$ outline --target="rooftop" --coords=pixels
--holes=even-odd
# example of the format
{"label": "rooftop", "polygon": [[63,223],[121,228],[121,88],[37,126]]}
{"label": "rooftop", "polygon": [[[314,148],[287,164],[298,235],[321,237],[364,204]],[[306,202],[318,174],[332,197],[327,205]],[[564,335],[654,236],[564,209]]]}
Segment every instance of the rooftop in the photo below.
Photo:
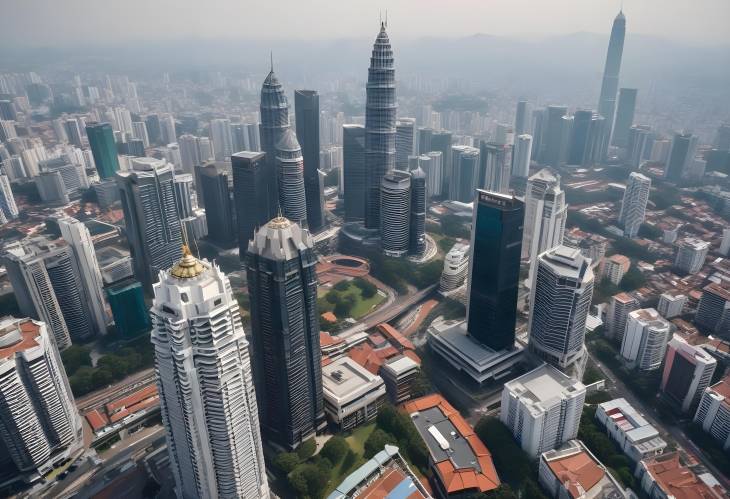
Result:
{"label": "rooftop", "polygon": [[428,449],[438,477],[449,494],[474,489],[484,492],[498,488],[500,482],[489,451],[463,417],[440,394],[432,394],[406,403],[402,406],[410,416]]}
{"label": "rooftop", "polygon": [[678,452],[666,453],[643,461],[645,468],[663,492],[674,499],[715,499],[723,497],[720,490],[713,490],[707,485],[692,471],[688,467],[681,465]]}
{"label": "rooftop", "polygon": [[716,283],[711,283],[703,288],[703,291],[708,292],[720,297],[726,301],[730,301],[730,290]]}
{"label": "rooftop", "polygon": [[8,359],[16,354],[40,345],[37,339],[40,335],[41,324],[29,319],[18,319],[11,317],[5,317],[0,322],[0,359]]}
{"label": "rooftop", "polygon": [[342,357],[325,366],[322,368],[323,384],[323,391],[338,399],[343,399],[348,397],[359,389],[378,381],[379,377],[367,370],[352,359],[348,357]]}
{"label": "rooftop", "polygon": [[545,407],[560,403],[567,396],[585,390],[583,383],[576,381],[549,364],[543,364],[537,368],[517,378],[505,383],[505,387],[514,392],[522,399],[530,401],[537,405]]}
{"label": "rooftop", "polygon": [[616,481],[608,474],[603,466],[583,445],[580,441],[572,440],[560,449],[548,451],[542,454],[541,458],[548,466],[552,472],[573,498],[598,497],[604,498],[615,497],[624,497]]}

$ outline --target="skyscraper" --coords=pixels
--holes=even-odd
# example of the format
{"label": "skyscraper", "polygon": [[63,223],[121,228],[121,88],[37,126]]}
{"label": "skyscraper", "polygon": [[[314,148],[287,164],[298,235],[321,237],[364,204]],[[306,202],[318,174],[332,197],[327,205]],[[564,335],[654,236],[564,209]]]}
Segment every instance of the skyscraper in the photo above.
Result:
{"label": "skyscraper", "polygon": [[180,258],[180,250],[183,241],[181,223],[176,204],[173,169],[171,165],[163,160],[145,157],[131,159],[131,171],[117,172],[117,180],[120,190],[125,223],[125,230],[130,246],[136,278],[142,283],[147,291],[151,290],[160,270],[169,268]]}
{"label": "skyscraper", "polygon": [[426,151],[426,154],[431,151],[438,151],[442,153],[442,181],[441,192],[445,193],[449,193],[449,183],[453,177],[454,173],[453,159],[452,156],[452,132],[442,130],[440,131],[433,131],[430,136],[430,151]]}
{"label": "skyscraper", "polygon": [[72,345],[68,328],[42,257],[29,250],[20,244],[15,244],[9,249],[6,245],[5,252],[2,256],[2,263],[6,269],[21,313],[25,316],[42,321],[47,324],[59,350],[62,350]]}
{"label": "skyscraper", "polygon": [[227,277],[213,263],[197,260],[185,247],[182,259],[170,269],[161,271],[159,282],[154,285],[154,301],[151,311],[152,325],[152,341],[155,351],[155,366],[162,418],[166,431],[168,453],[178,495],[184,498],[211,497],[269,497],[259,426],[257,400],[249,356],[248,344],[241,322],[238,304]]}
{"label": "skyscraper", "polygon": [[468,203],[473,201],[476,193],[479,168],[479,149],[468,146],[453,146],[451,153],[453,164],[453,173],[450,183],[450,199]]}
{"label": "skyscraper", "polygon": [[395,75],[393,53],[384,23],[381,23],[380,30],[374,44],[370,61],[366,91],[365,154],[365,167],[367,178],[365,224],[367,228],[376,229],[380,227],[380,189],[383,176],[394,168],[396,156],[396,114],[397,106],[395,88]]}
{"label": "skyscraper", "polygon": [[612,140],[612,145],[624,148],[627,146],[629,129],[632,127],[633,123],[638,90],[635,88],[620,88],[618,96],[618,101],[615,121],[613,129]]}
{"label": "skyscraper", "polygon": [[103,282],[92,239],[89,231],[83,223],[76,219],[69,217],[64,217],[57,220],[63,238],[70,245],[76,268],[78,269],[83,295],[91,314],[95,329],[100,334],[106,334],[108,318],[103,293]]}
{"label": "skyscraper", "polygon": [[657,370],[661,365],[671,333],[671,324],[658,314],[656,310],[652,308],[633,310],[628,315],[625,332],[622,339],[620,352],[622,357],[631,367],[635,367],[643,371]]}
{"label": "skyscraper", "polygon": [[306,196],[306,217],[310,230],[315,231],[323,227],[325,221],[324,214],[324,196],[320,189],[320,118],[319,95],[315,90],[295,90],[295,106],[296,136],[301,147],[304,166],[304,184]]}
{"label": "skyscraper", "polygon": [[291,129],[286,129],[276,146],[278,185],[279,192],[278,196],[279,204],[278,208],[284,217],[293,221],[302,227],[307,227],[307,212],[305,188],[303,159],[301,149],[295,134]]}
{"label": "skyscraper", "polygon": [[513,154],[512,173],[515,177],[526,178],[529,176],[529,172],[532,147],[532,135],[527,134],[516,135],[516,139]]}
{"label": "skyscraper", "polygon": [[19,213],[10,185],[10,181],[6,175],[0,174],[0,225],[6,223],[10,220],[17,218]]}
{"label": "skyscraper", "polygon": [[250,242],[246,258],[246,266],[249,289],[255,373],[263,433],[284,447],[292,449],[311,436],[326,423],[324,417],[317,297],[316,257],[312,249],[312,238],[309,233],[285,218],[277,217],[261,228]]}
{"label": "skyscraper", "polygon": [[694,158],[698,142],[698,137],[688,132],[676,133],[672,139],[670,152],[665,169],[665,179],[671,182],[680,183],[687,173]]}
{"label": "skyscraper", "polygon": [[92,324],[92,316],[82,283],[74,261],[71,249],[67,246],[58,247],[38,245],[33,251],[37,254],[42,255],[49,278],[65,321],[71,335],[72,340],[88,340],[94,336],[94,330]]}
{"label": "skyscraper", "polygon": [[668,345],[660,386],[660,390],[668,400],[684,413],[692,411],[696,408],[704,391],[710,384],[714,372],[717,366],[717,360],[700,346],[691,345],[683,338],[675,333]]}
{"label": "skyscraper", "polygon": [[508,193],[511,174],[511,160],[512,146],[508,145],[493,143],[489,143],[482,141],[480,144],[480,157],[479,178],[477,184],[477,188],[495,192]]}
{"label": "skyscraper", "polygon": [[532,134],[532,110],[529,102],[522,100],[517,102],[514,130],[515,137],[525,134]]}
{"label": "skyscraper", "polygon": [[569,130],[567,128],[567,122],[563,119],[567,114],[567,107],[563,106],[548,106],[546,113],[546,119],[544,135],[544,139],[541,143],[542,152],[539,162],[556,168],[560,166],[564,159],[564,147]]}
{"label": "skyscraper", "polygon": [[567,206],[565,202],[565,194],[560,185],[560,175],[546,168],[539,171],[528,179],[525,198],[525,213],[522,249],[522,255],[529,258],[531,263],[531,275],[539,254],[562,244],[567,216]]}
{"label": "skyscraper", "polygon": [[98,174],[101,179],[111,178],[119,169],[119,165],[116,146],[112,126],[108,123],[89,123],[86,127],[86,131],[92,153]]}
{"label": "skyscraper", "polygon": [[380,219],[381,244],[384,253],[389,256],[398,257],[405,255],[409,250],[411,195],[411,175],[407,172],[395,170],[384,175],[381,182],[380,200],[381,204],[380,210],[381,214]]}
{"label": "skyscraper", "polygon": [[362,125],[346,124],[343,127],[343,167],[344,189],[345,221],[349,222],[365,220],[365,203],[367,184],[367,173],[365,169],[365,129]]}
{"label": "skyscraper", "polygon": [[725,336],[730,332],[730,288],[716,283],[710,283],[703,288],[703,290],[695,317],[695,323],[704,331]]}
{"label": "skyscraper", "polygon": [[215,162],[202,167],[197,167],[200,192],[205,205],[208,237],[217,244],[223,247],[230,247],[236,240],[236,228],[234,222],[234,204],[231,191],[232,177],[226,169],[219,167]]}
{"label": "skyscraper", "polygon": [[[431,151],[426,156],[428,159],[427,164],[429,165],[424,170],[427,176],[427,189],[426,194],[429,199],[435,196],[441,196],[442,194],[443,179],[444,175],[443,166],[443,154],[439,151]],[[419,165],[423,165],[424,159],[419,159]]]}
{"label": "skyscraper", "polygon": [[623,338],[629,313],[639,308],[639,303],[637,299],[631,295],[623,292],[612,296],[606,316],[606,335],[620,344],[623,340]]}
{"label": "skyscraper", "polygon": [[400,118],[396,123],[396,155],[395,168],[402,170],[407,170],[408,166],[408,157],[414,154],[415,148],[415,129],[416,120],[413,118]]}
{"label": "skyscraper", "polygon": [[210,120],[210,138],[213,144],[214,158],[218,161],[222,161],[229,158],[234,153],[233,138],[231,131],[231,124],[229,119],[219,119]]}
{"label": "skyscraper", "polygon": [[264,158],[265,166],[263,171],[266,181],[268,218],[273,218],[278,211],[279,203],[278,197],[279,193],[277,185],[277,151],[276,147],[285,132],[290,126],[287,100],[283,88],[273,70],[273,63],[272,68],[263,83],[261,91],[260,113],[261,119],[260,127],[261,149],[267,154]]}
{"label": "skyscraper", "polygon": [[182,134],[178,140],[182,166],[182,170],[189,173],[193,172],[194,168],[202,164],[203,160],[201,157],[199,146],[199,138],[190,134]]}
{"label": "skyscraper", "polygon": [[65,129],[69,142],[73,145],[79,148],[83,148],[82,136],[79,121],[77,118],[69,118],[64,121],[64,125]]}
{"label": "skyscraper", "polygon": [[653,143],[653,138],[651,128],[647,125],[634,125],[629,129],[627,141],[625,157],[629,166],[633,168],[637,168],[641,166],[642,161],[649,158]]}
{"label": "skyscraper", "polygon": [[640,226],[644,223],[646,206],[648,202],[651,185],[651,180],[642,174],[633,171],[629,176],[628,182],[625,190],[619,216],[619,223],[623,228],[625,237],[633,238],[637,236]]}
{"label": "skyscraper", "polygon": [[231,158],[232,164],[233,188],[239,250],[239,258],[243,261],[248,247],[248,243],[254,236],[256,231],[267,222],[269,213],[267,190],[266,153],[260,152],[243,151],[234,154]]}
{"label": "skyscraper", "polygon": [[494,350],[510,349],[514,345],[518,286],[524,212],[524,203],[514,196],[478,190],[473,215],[471,244],[472,252],[470,259],[467,316],[467,329],[470,335],[484,345]]}
{"label": "skyscraper", "polygon": [[605,132],[606,138],[603,143],[605,144],[602,154],[603,159],[607,155],[608,140],[611,136],[614,119],[616,101],[624,42],[626,27],[626,20],[622,10],[616,17],[613,22],[606,58],[598,107],[598,113],[606,119],[607,126]]}
{"label": "skyscraper", "polygon": [[177,142],[177,134],[176,125],[174,117],[170,114],[166,114],[159,120],[160,124],[161,136],[162,144],[168,144]]}
{"label": "skyscraper", "polygon": [[[0,322],[0,403],[3,408],[3,416],[0,420],[0,446],[4,447],[3,472],[11,472],[13,464],[20,473],[27,476],[29,482],[38,480],[52,470],[55,463],[71,456],[83,447],[82,421],[76,407],[56,344],[45,323],[28,319],[5,317]],[[7,462],[8,457],[12,464]]]}
{"label": "skyscraper", "polygon": [[586,320],[591,302],[594,283],[594,275],[590,265],[590,261],[581,254],[579,249],[560,245],[539,255],[532,285],[531,306],[529,322],[530,350],[539,357],[563,371],[575,375],[576,379],[581,379],[587,358],[584,345]]}
{"label": "skyscraper", "polygon": [[423,255],[426,249],[425,224],[426,219],[427,197],[427,180],[425,172],[420,167],[415,170],[411,171],[411,191],[410,222],[409,249],[410,254],[418,256]]}
{"label": "skyscraper", "polygon": [[574,114],[573,125],[569,147],[566,159],[567,164],[572,165],[585,165],[589,163],[590,151],[590,134],[593,115],[593,111],[587,110],[576,110]]}

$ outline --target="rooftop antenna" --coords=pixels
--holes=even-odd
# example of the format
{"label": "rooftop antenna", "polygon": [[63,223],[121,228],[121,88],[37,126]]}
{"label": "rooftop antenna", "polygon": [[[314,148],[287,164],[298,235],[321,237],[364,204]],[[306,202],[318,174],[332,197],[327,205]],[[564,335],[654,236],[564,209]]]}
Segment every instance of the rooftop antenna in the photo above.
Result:
{"label": "rooftop antenna", "polygon": [[386,8],[385,15],[385,27],[388,27],[388,11]]}
{"label": "rooftop antenna", "polygon": [[270,54],[270,69],[272,73],[273,71],[273,52],[271,49]]}
{"label": "rooftop antenna", "polygon": [[382,11],[379,11],[379,23],[381,24],[381,28],[383,26],[382,13]]}

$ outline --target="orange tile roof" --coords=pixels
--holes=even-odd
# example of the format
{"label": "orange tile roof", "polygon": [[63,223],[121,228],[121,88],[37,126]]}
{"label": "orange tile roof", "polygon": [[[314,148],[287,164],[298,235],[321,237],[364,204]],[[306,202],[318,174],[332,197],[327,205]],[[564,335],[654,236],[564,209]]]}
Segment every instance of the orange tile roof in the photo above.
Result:
{"label": "orange tile roof", "polygon": [[333,312],[328,311],[322,314],[321,313],[321,318],[327,322],[332,323],[333,323],[337,322],[337,318]]}
{"label": "orange tile roof", "polygon": [[98,411],[99,410],[94,409],[86,413],[85,416],[89,424],[95,432],[109,425],[109,419],[103,414]]}
{"label": "orange tile roof", "polygon": [[[0,358],[10,358],[18,352],[21,352],[39,345],[36,339],[40,333],[40,326],[29,319],[15,324],[20,328],[20,341],[2,348],[0,348]],[[9,327],[13,328],[14,324],[9,324]]]}
{"label": "orange tile roof", "polygon": [[347,353],[349,357],[373,374],[378,374],[380,367],[382,366],[383,360],[368,343],[364,343],[351,348]]}
{"label": "orange tile roof", "polygon": [[404,350],[403,355],[410,358],[420,366],[422,362],[421,361],[420,357],[412,350]]}
{"label": "orange tile roof", "polygon": [[388,323],[382,323],[377,326],[378,330],[390,340],[396,343],[402,349],[407,349],[414,350],[415,348],[414,344],[404,336],[396,329]]}
{"label": "orange tile roof", "polygon": [[333,336],[326,332],[320,330],[320,346],[328,346],[338,344],[344,342],[344,340],[338,337]]}
{"label": "orange tile roof", "polygon": [[548,466],[561,483],[566,487],[573,498],[577,498],[581,497],[582,491],[589,491],[598,483],[602,480],[605,475],[604,470],[584,451],[579,452],[562,458],[557,458],[548,462]]}
{"label": "orange tile roof", "polygon": [[434,464],[438,477],[449,494],[476,488],[481,492],[486,492],[497,488],[501,484],[491,457],[491,453],[475,433],[473,429],[458,411],[452,406],[439,394],[431,394],[405,403],[402,407],[407,413],[411,414],[436,407],[447,417],[461,435],[469,444],[476,457],[481,471],[477,471],[477,468],[456,468],[450,459],[445,459]]}
{"label": "orange tile roof", "polygon": [[644,461],[646,467],[654,480],[664,493],[675,499],[715,499],[721,497],[697,477],[697,475],[688,468],[680,464],[679,457],[679,453],[675,451],[671,453],[658,456],[652,459],[648,459]]}
{"label": "orange tile roof", "polygon": [[321,366],[323,367],[328,365],[332,363],[333,361],[329,356],[325,355],[323,355],[321,361]]}
{"label": "orange tile roof", "polygon": [[128,408],[146,399],[157,395],[157,387],[155,384],[151,384],[124,397],[113,401],[106,404],[106,412],[111,415],[114,412],[123,408]]}
{"label": "orange tile roof", "polygon": [[116,412],[110,416],[111,423],[114,423],[118,421],[131,414],[141,411],[150,407],[153,407],[159,404],[159,396],[155,396],[144,400],[129,407],[126,407]]}

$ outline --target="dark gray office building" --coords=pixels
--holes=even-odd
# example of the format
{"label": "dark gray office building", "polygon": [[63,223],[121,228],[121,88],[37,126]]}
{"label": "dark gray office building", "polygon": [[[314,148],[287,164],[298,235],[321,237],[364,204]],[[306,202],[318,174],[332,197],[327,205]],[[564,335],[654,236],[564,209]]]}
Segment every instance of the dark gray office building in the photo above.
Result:
{"label": "dark gray office building", "polygon": [[563,106],[548,106],[547,111],[547,117],[546,126],[543,136],[544,140],[541,144],[543,152],[539,162],[554,167],[559,167],[563,159],[564,146],[566,142],[567,124],[563,117],[567,115],[567,107]]}
{"label": "dark gray office building", "polygon": [[265,159],[266,153],[262,152],[242,151],[232,155],[231,160],[232,166],[233,186],[239,253],[239,258],[243,260],[247,250],[249,241],[253,238],[255,231],[269,220],[267,189],[267,176]]}
{"label": "dark gray office building", "polygon": [[668,181],[676,183],[681,182],[687,171],[694,156],[696,151],[698,138],[687,131],[682,133],[676,133],[673,138],[669,157],[665,169],[665,177]]}
{"label": "dark gray office building", "polygon": [[234,218],[234,203],[232,195],[232,174],[223,169],[218,167],[214,162],[205,166],[196,166],[199,188],[206,212],[206,222],[208,230],[208,238],[221,247],[230,247],[236,242],[236,228]]}
{"label": "dark gray office building", "polygon": [[367,180],[364,161],[365,143],[365,129],[362,125],[346,124],[343,128],[343,168],[345,222],[365,221],[365,199]]}
{"label": "dark gray office building", "polygon": [[427,204],[426,179],[426,173],[419,167],[411,172],[411,196],[410,219],[409,253],[418,256],[423,255],[426,249],[425,226]]}
{"label": "dark gray office building", "polygon": [[306,196],[306,217],[310,230],[316,231],[325,225],[324,206],[324,196],[320,188],[320,127],[319,94],[313,90],[295,90],[295,106],[296,136],[300,145],[304,164],[304,184]]}
{"label": "dark gray office building", "polygon": [[478,190],[473,214],[469,287],[468,291],[467,328],[469,334],[481,343],[496,351],[512,348],[515,338],[515,327],[519,281],[520,262],[524,214],[524,203],[514,196]]}
{"label": "dark gray office building", "polygon": [[590,110],[576,110],[574,114],[573,124],[569,148],[566,161],[568,165],[584,165],[587,157],[587,151],[589,151],[589,137],[591,129],[591,124],[594,112]]}
{"label": "dark gray office building", "polygon": [[367,228],[376,229],[380,228],[380,194],[381,182],[384,175],[394,169],[396,152],[396,115],[397,105],[395,87],[395,74],[393,53],[384,23],[382,23],[374,44],[371,57],[366,88],[365,145],[365,166],[367,177],[365,224]]}
{"label": "dark gray office building", "polygon": [[313,242],[310,233],[283,217],[277,217],[259,229],[247,248],[246,263],[250,301],[254,372],[262,434],[287,449],[293,449],[322,429],[326,423],[324,414],[317,300],[317,278],[315,268],[317,259],[312,249]]}
{"label": "dark gray office building", "polygon": [[277,176],[276,147],[284,133],[290,126],[288,110],[288,103],[283,89],[272,68],[262,85],[260,108],[261,121],[260,127],[261,150],[266,153],[264,174],[266,178],[266,183],[268,218],[272,218],[278,213],[278,197]]}

